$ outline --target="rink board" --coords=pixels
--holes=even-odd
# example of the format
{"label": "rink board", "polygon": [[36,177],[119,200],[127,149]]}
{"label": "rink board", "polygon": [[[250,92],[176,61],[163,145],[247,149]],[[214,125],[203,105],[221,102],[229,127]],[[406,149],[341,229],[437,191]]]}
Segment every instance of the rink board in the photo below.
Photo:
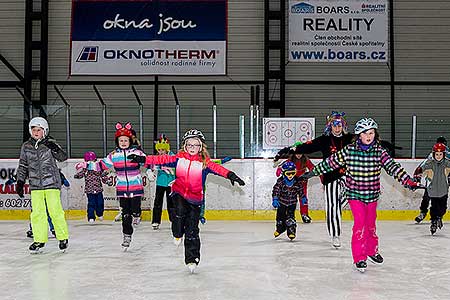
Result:
{"label": "rink board", "polygon": [[[271,205],[271,194],[273,185],[276,181],[275,170],[270,159],[235,159],[223,165],[239,175],[247,183],[244,187],[232,186],[227,179],[212,175],[208,176],[206,187],[206,218],[213,220],[273,220],[275,212]],[[396,181],[383,171],[381,179],[382,183],[382,194],[379,202],[378,213],[379,219],[392,220],[409,220],[417,214],[423,191],[412,192],[404,188]],[[74,165],[82,159],[71,159],[60,165],[62,171],[70,181],[71,187],[62,189],[61,198],[68,219],[85,219],[86,196],[83,192],[84,186],[84,180],[77,180],[73,178],[75,171]],[[27,219],[29,215],[29,194],[19,203],[14,191],[14,186],[4,187],[5,180],[3,177],[0,181],[1,186],[0,203],[0,219]],[[323,187],[318,178],[314,178],[308,181],[308,192],[310,215],[315,220],[324,220],[324,198]],[[145,189],[145,196],[143,202],[144,220],[149,220],[155,191],[155,181],[151,173],[143,170],[146,184]],[[112,219],[118,208],[114,187],[105,187],[105,206],[108,211],[105,216],[106,219]],[[421,160],[404,159],[399,161],[411,175]],[[18,160],[0,160],[1,170],[15,169]],[[351,214],[346,207],[344,211],[344,219],[351,219]],[[320,160],[313,160],[314,164]]]}

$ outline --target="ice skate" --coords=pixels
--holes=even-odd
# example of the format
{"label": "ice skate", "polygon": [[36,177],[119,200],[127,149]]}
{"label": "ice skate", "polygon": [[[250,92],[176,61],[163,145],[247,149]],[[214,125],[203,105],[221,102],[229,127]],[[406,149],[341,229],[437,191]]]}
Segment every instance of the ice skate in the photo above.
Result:
{"label": "ice skate", "polygon": [[190,263],[188,264],[187,265],[188,269],[191,274],[193,274],[195,271],[197,267],[197,264],[195,263]]}
{"label": "ice skate", "polygon": [[103,216],[99,216],[98,219],[99,221],[103,221],[104,219],[104,217]]}
{"label": "ice skate", "polygon": [[282,234],[276,230],[275,230],[273,234],[275,238],[276,238]]}
{"label": "ice skate", "polygon": [[152,226],[153,230],[158,230],[160,225],[161,224],[155,223],[153,223]]}
{"label": "ice skate", "polygon": [[55,230],[51,230],[51,233],[54,238],[56,238],[56,234]]}
{"label": "ice skate", "polygon": [[369,255],[368,257],[369,261],[373,262],[372,263],[380,265],[383,264],[384,259],[383,258],[379,253],[374,254],[376,255],[371,256]]}
{"label": "ice skate", "polygon": [[89,218],[88,223],[92,225],[93,223],[94,225],[95,220],[94,219],[90,219]]}
{"label": "ice skate", "polygon": [[174,245],[178,247],[181,243],[182,242],[182,238],[180,238],[174,237],[173,244],[174,242]]}
{"label": "ice skate", "polygon": [[68,245],[68,239],[63,239],[65,240],[60,240],[59,243],[59,247],[60,251],[64,253],[67,249]]}
{"label": "ice skate", "polygon": [[431,235],[434,235],[436,233],[438,225],[437,222],[437,220],[432,220],[431,222],[430,229]]}
{"label": "ice skate", "polygon": [[303,215],[301,215],[301,216],[303,223],[307,224],[312,222],[310,221],[312,220],[309,215],[305,214]]}
{"label": "ice skate", "polygon": [[356,263],[355,262],[355,267],[359,272],[364,273],[367,267],[367,265],[366,261],[360,261]]}
{"label": "ice skate", "polygon": [[290,233],[289,235],[288,233],[288,237],[292,242],[294,240],[296,236],[295,233]]}
{"label": "ice skate", "polygon": [[26,236],[29,238],[33,238],[33,234],[32,230],[28,230],[26,233]]}
{"label": "ice skate", "polygon": [[141,221],[141,217],[139,216],[135,217],[134,215],[132,218],[132,224],[133,226],[137,226],[139,225]]}
{"label": "ice skate", "polygon": [[45,243],[34,242],[29,246],[30,254],[37,254],[42,252],[42,249],[45,245]]}
{"label": "ice skate", "polygon": [[131,243],[132,237],[131,235],[125,234],[123,236],[123,241],[121,245],[123,247],[123,251],[127,251]]}
{"label": "ice skate", "polygon": [[332,236],[332,246],[337,249],[338,248],[342,247],[341,246],[340,238],[338,236],[334,236],[333,238]]}
{"label": "ice skate", "polygon": [[438,218],[437,221],[437,225],[438,229],[442,229],[443,225],[443,223],[442,218]]}
{"label": "ice skate", "polygon": [[418,224],[422,222],[425,218],[426,217],[426,213],[421,212],[415,219],[415,222]]}

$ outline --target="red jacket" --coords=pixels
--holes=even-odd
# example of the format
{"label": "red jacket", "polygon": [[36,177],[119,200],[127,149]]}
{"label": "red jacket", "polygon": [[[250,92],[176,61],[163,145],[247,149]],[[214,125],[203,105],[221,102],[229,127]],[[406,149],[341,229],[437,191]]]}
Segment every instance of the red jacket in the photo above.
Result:
{"label": "red jacket", "polygon": [[146,159],[146,165],[161,165],[175,168],[176,177],[171,187],[173,192],[178,194],[191,203],[201,205],[203,198],[205,182],[207,174],[212,173],[226,178],[228,176],[229,170],[213,162],[208,158],[206,161],[206,168],[203,167],[203,162],[200,155],[196,155],[192,156],[185,151],[181,151],[175,155],[149,155]]}

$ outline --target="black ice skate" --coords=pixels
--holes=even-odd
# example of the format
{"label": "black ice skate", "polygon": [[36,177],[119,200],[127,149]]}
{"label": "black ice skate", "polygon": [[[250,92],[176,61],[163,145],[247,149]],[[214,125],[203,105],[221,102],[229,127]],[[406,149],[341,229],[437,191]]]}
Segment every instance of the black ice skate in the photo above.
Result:
{"label": "black ice skate", "polygon": [[369,255],[368,257],[371,262],[375,264],[379,264],[379,265],[383,264],[384,259],[383,258],[379,253],[374,254],[376,255],[371,256]]}
{"label": "black ice skate", "polygon": [[51,230],[51,233],[54,238],[56,238],[56,234],[55,230]]}
{"label": "black ice skate", "polygon": [[312,220],[309,215],[305,214],[306,215],[301,215],[301,216],[303,223],[307,224],[312,222],[310,221]]}
{"label": "black ice skate", "polygon": [[63,239],[65,240],[60,240],[59,243],[59,247],[60,251],[64,253],[67,249],[68,245],[68,239]]}
{"label": "black ice skate", "polygon": [[438,225],[437,224],[437,220],[432,220],[431,222],[430,229],[431,235],[434,235],[436,233]]}
{"label": "black ice skate", "polygon": [[415,219],[416,223],[418,224],[422,222],[425,218],[426,217],[426,213],[421,212]]}
{"label": "black ice skate", "polygon": [[355,267],[359,272],[364,273],[367,267],[367,265],[366,261],[360,261],[356,263],[355,262]]}
{"label": "black ice skate", "polygon": [[29,246],[30,254],[37,254],[42,252],[42,249],[45,245],[45,243],[34,242]]}
{"label": "black ice skate", "polygon": [[124,233],[123,240],[123,241],[121,245],[122,245],[124,251],[127,251],[131,243],[132,237],[131,235],[125,234]]}
{"label": "black ice skate", "polygon": [[289,236],[288,237],[291,241],[295,239],[296,236],[295,233],[291,233],[287,235]]}
{"label": "black ice skate", "polygon": [[28,230],[26,233],[26,236],[29,238],[33,238],[33,234],[32,230]]}

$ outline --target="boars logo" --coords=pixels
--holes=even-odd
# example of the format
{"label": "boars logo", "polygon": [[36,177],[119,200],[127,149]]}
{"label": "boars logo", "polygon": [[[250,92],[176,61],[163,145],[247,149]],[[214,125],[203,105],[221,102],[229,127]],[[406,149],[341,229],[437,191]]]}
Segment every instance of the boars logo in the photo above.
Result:
{"label": "boars logo", "polygon": [[98,56],[98,47],[96,46],[85,46],[81,51],[77,59],[77,62],[97,62]]}
{"label": "boars logo", "polygon": [[302,2],[297,4],[296,4],[291,7],[291,13],[299,14],[314,13],[315,11],[314,6],[304,2]]}

